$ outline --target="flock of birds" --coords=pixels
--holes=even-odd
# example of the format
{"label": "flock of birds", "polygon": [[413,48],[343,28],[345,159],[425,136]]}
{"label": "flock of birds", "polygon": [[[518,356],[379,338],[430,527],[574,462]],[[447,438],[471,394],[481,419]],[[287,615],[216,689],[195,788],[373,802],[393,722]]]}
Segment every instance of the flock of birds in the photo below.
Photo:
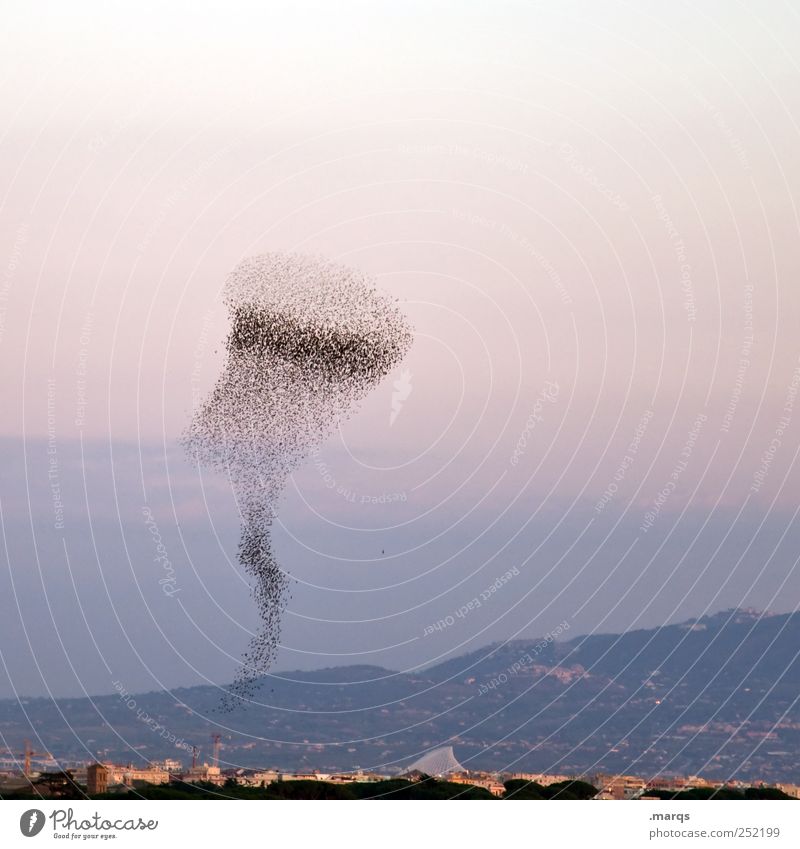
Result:
{"label": "flock of birds", "polygon": [[252,696],[258,679],[271,667],[279,645],[281,617],[288,601],[289,577],[276,560],[271,541],[271,528],[286,480],[316,446],[335,431],[336,427],[406,354],[412,342],[412,331],[403,313],[364,273],[321,259],[301,255],[272,253],[245,259],[227,278],[225,297],[232,327],[226,341],[227,360],[212,392],[194,416],[184,436],[184,446],[195,461],[229,475],[241,514],[241,535],[237,557],[252,579],[252,593],[261,614],[261,628],[252,638],[222,707],[229,709]]}

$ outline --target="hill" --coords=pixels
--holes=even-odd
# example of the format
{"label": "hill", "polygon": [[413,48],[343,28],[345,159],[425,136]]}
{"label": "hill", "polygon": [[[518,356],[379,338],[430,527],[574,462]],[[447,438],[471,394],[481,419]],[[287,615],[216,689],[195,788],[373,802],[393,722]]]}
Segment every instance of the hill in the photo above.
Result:
{"label": "hill", "polygon": [[66,762],[100,756],[127,763],[175,756],[188,763],[192,744],[202,747],[201,760],[210,756],[209,736],[217,731],[223,735],[223,766],[256,766],[329,771],[362,768],[389,771],[440,745],[453,745],[458,760],[470,769],[571,773],[626,772],[649,775],[674,773],[800,783],[796,754],[800,747],[800,614],[762,615],[749,611],[729,611],[676,625],[615,635],[595,634],[563,642],[522,640],[488,647],[409,674],[368,666],[353,666],[267,676],[257,696],[263,704],[227,714],[218,713],[220,690],[203,686],[127,696],[115,695],[87,699],[0,701],[2,740],[16,750],[26,737]]}

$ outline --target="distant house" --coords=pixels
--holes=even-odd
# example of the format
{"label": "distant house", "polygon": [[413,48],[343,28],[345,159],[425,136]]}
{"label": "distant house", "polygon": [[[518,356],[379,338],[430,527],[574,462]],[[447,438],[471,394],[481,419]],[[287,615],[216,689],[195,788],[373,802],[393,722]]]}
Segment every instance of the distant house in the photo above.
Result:
{"label": "distant house", "polygon": [[93,763],[88,766],[86,771],[87,775],[87,791],[89,795],[99,795],[107,793],[108,789],[108,769],[105,765],[98,763]]}

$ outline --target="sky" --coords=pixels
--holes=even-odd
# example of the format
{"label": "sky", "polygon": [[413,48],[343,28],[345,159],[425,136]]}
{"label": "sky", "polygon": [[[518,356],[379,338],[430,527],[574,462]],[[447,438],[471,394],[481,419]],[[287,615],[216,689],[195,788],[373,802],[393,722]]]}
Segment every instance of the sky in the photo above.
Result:
{"label": "sky", "polygon": [[400,669],[419,667],[496,641],[545,635],[567,621],[573,634],[652,627],[739,605],[788,612],[800,604],[797,508],[800,407],[798,180],[797,10],[790,4],[603,2],[139,3],[12,4],[0,35],[0,349],[4,403],[0,492],[0,696],[104,693],[119,679],[129,691],[229,681],[258,619],[237,559],[238,512],[228,480],[189,463],[178,440],[221,370],[228,319],[221,295],[226,276],[242,258],[274,250],[323,255],[367,272],[401,306],[415,329],[410,354],[290,479],[275,530],[276,552],[294,582],[276,670],[365,662]]}

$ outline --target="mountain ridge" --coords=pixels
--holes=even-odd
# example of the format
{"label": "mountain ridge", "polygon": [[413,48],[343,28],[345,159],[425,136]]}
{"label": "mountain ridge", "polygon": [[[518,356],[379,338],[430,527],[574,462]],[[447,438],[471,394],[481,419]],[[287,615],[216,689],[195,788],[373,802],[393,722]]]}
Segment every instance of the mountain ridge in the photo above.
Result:
{"label": "mountain ridge", "polygon": [[269,676],[260,680],[255,704],[229,714],[218,712],[221,690],[210,685],[81,699],[0,700],[2,743],[17,751],[23,738],[33,739],[65,761],[102,757],[124,762],[152,760],[188,753],[195,744],[206,750],[211,733],[223,733],[224,765],[333,770],[393,768],[438,745],[454,745],[458,759],[469,768],[582,774],[590,771],[703,774],[712,779],[736,777],[769,781],[800,780],[793,754],[800,744],[800,613],[764,614],[749,610],[729,610],[671,625],[616,634],[587,634],[564,640],[523,638],[494,644],[411,671],[393,671],[365,663]]}

